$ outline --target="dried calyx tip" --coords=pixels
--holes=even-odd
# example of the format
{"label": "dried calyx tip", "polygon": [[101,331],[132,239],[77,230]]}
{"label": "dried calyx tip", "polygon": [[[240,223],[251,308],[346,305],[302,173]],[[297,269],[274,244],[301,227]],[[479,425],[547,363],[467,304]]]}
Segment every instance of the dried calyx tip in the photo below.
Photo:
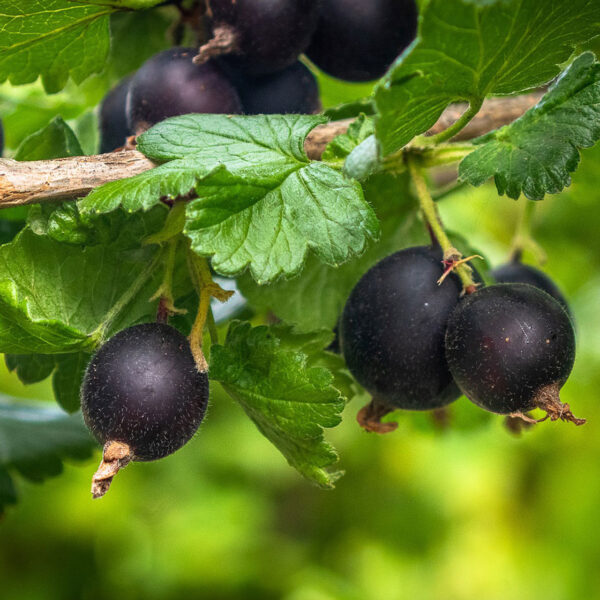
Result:
{"label": "dried calyx tip", "polygon": [[92,486],[91,491],[94,499],[99,498],[106,494],[110,486],[115,475],[128,464],[133,458],[133,454],[129,446],[123,442],[109,441],[104,446],[102,460],[92,480]]}
{"label": "dried calyx tip", "polygon": [[227,25],[222,24],[214,28],[213,33],[213,37],[206,43],[199,48],[198,53],[193,59],[194,64],[203,64],[212,58],[227,54],[235,53],[237,50],[237,35],[235,29]]}
{"label": "dried calyx tip", "polygon": [[397,429],[398,425],[396,422],[381,422],[381,418],[393,411],[393,409],[374,398],[357,413],[357,422],[365,431],[370,432],[383,434],[391,432]]}
{"label": "dried calyx tip", "polygon": [[560,420],[573,423],[578,426],[586,423],[586,419],[578,418],[573,415],[568,404],[560,402],[560,385],[556,383],[542,388],[536,395],[534,401],[535,406],[545,411],[547,416],[537,421],[540,422],[549,418],[552,421]]}

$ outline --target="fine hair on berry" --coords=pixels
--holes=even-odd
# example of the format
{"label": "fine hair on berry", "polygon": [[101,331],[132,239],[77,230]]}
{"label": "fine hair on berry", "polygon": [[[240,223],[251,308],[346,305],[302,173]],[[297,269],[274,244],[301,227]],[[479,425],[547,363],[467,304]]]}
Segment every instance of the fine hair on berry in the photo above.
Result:
{"label": "fine hair on berry", "polygon": [[347,301],[339,324],[341,349],[349,369],[357,380],[372,396],[378,406],[391,410],[396,409],[427,410],[441,407],[460,397],[460,392],[454,383],[446,362],[444,347],[444,338],[447,320],[460,298],[462,287],[460,279],[452,273],[439,285],[438,280],[444,274],[441,248],[421,246],[406,249],[385,258],[369,270],[356,285]]}
{"label": "fine hair on berry", "polygon": [[127,101],[127,116],[130,129],[137,135],[157,123],[169,117],[192,113],[205,113],[238,114],[243,111],[237,91],[218,65],[213,60],[197,66],[193,61],[196,52],[194,48],[177,47],[159,53],[148,59],[136,73],[131,81]]}
{"label": "fine hair on berry", "polygon": [[561,305],[548,294],[528,284],[513,283],[493,285],[479,290],[463,299],[450,316],[446,334],[446,354],[451,373],[459,386],[469,399],[484,409],[495,413],[521,416],[535,408],[542,408],[552,420],[560,418],[580,424],[584,421],[574,418],[568,406],[559,401],[559,392],[571,372],[575,357],[575,335],[571,320]]}

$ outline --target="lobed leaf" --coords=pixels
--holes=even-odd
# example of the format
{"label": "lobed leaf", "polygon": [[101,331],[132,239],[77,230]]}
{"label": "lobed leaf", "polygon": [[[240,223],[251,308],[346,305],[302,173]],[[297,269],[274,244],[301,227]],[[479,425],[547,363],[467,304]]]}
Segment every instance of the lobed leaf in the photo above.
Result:
{"label": "lobed leaf", "polygon": [[273,329],[264,326],[252,328],[248,322],[232,322],[224,345],[211,347],[211,379],[219,381],[230,395],[236,399],[261,432],[280,450],[291,466],[321,487],[331,488],[341,473],[328,470],[338,459],[336,452],[323,438],[323,428],[333,427],[339,424],[345,400],[332,385],[333,376],[326,368],[310,366],[306,350],[314,348],[304,336],[295,341],[288,333],[283,344],[277,336],[277,328]]}
{"label": "lobed leaf", "polygon": [[600,24],[600,2],[595,0],[452,0],[431,0],[421,9],[418,38],[397,61],[378,85],[375,92],[377,136],[384,156],[400,149],[415,136],[428,130],[451,102],[466,101],[476,105],[489,95],[505,95],[524,91],[548,82],[560,72],[559,65],[567,60],[575,48],[598,35]]}
{"label": "lobed leaf", "polygon": [[58,92],[65,86],[69,77],[79,84],[91,74],[101,72],[105,67],[110,47],[109,26],[109,17],[116,9],[105,4],[92,5],[68,0],[3,0],[0,15],[0,83],[8,80],[15,85],[31,83],[41,76],[44,87],[48,93]]}
{"label": "lobed leaf", "polygon": [[575,60],[544,97],[539,104],[513,123],[474,141],[478,148],[461,161],[459,173],[461,179],[477,186],[494,177],[498,193],[517,200],[522,192],[530,200],[541,200],[546,193],[558,193],[571,184],[570,173],[576,170],[580,160],[579,149],[593,146],[600,138],[600,65],[592,53],[585,53]]}

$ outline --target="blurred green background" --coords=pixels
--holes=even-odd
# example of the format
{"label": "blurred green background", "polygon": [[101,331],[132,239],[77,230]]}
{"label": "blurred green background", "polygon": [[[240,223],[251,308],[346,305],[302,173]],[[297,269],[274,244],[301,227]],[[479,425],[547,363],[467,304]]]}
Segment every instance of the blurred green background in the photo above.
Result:
{"label": "blurred green background", "polygon": [[[426,415],[397,414],[401,427],[391,435],[378,437],[359,430],[354,418],[360,403],[349,403],[342,426],[326,434],[341,454],[341,467],[347,472],[332,492],[314,488],[293,471],[233,402],[214,385],[209,414],[195,439],[175,455],[158,462],[128,466],[104,499],[92,502],[88,487],[99,456],[83,464],[67,464],[64,474],[39,486],[19,479],[20,502],[0,522],[0,598],[31,600],[161,599],[408,600],[576,600],[600,597],[600,534],[596,528],[600,499],[600,408],[597,401],[600,369],[600,149],[587,150],[570,190],[539,203],[535,216],[535,236],[549,257],[543,269],[558,281],[571,302],[579,330],[576,367],[562,394],[576,415],[589,418],[585,427],[546,422],[518,437],[507,432],[501,417],[486,415],[463,398],[451,407],[450,426],[442,428]],[[47,98],[37,85],[18,87],[0,86],[0,109],[11,148],[58,113],[71,121],[91,153],[95,145],[93,106],[121,72],[114,72]],[[461,233],[495,265],[506,259],[520,204],[497,196],[492,184],[477,190],[465,189],[446,197],[439,205],[447,228]],[[1,366],[0,393],[43,401],[52,399],[48,383],[25,387]],[[325,105],[364,96],[369,87],[344,85],[321,79]]]}

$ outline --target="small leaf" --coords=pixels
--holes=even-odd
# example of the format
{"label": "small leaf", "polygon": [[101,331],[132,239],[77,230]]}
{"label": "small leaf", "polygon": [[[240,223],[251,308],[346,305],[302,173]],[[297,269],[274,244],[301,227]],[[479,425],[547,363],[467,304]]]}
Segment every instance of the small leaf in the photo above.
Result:
{"label": "small leaf", "polygon": [[92,351],[98,342],[92,335],[105,320],[114,306],[139,277],[145,276],[144,283],[136,296],[110,325],[108,334],[154,313],[155,305],[148,300],[158,286],[161,273],[149,271],[148,267],[156,252],[156,247],[123,251],[110,245],[83,247],[58,243],[45,236],[39,236],[26,229],[11,243],[0,247],[0,351],[18,354],[42,353],[47,354],[62,354],[77,351]]}
{"label": "small leaf", "polygon": [[51,355],[30,354],[26,355],[6,354],[5,359],[6,366],[10,372],[15,372],[21,382],[25,384],[33,384],[42,381],[51,375],[55,367],[55,358]]}
{"label": "small leaf", "polygon": [[576,47],[597,36],[600,19],[600,1],[592,0],[431,0],[423,6],[420,14],[418,39],[397,60],[375,90],[377,136],[384,157],[398,150],[414,137],[432,127],[449,103],[465,101],[477,104],[489,95],[506,95],[524,91],[548,82],[560,72],[559,64],[566,62]]}
{"label": "small leaf", "polygon": [[302,337],[296,344],[289,337],[283,345],[277,337],[276,331],[263,326],[254,328],[248,323],[232,322],[224,346],[215,345],[211,349],[211,379],[219,381],[230,395],[237,400],[262,433],[279,449],[291,465],[306,477],[322,487],[331,488],[341,473],[328,471],[338,459],[336,452],[323,438],[323,427],[336,427],[341,420],[341,412],[344,406],[344,399],[332,385],[332,374],[325,368],[308,366],[309,359],[303,350],[308,348],[307,339]]}
{"label": "small leaf", "polygon": [[21,161],[27,161],[42,160],[54,158],[61,158],[71,156],[79,156],[83,154],[81,147],[74,133],[61,117],[55,117],[48,125],[41,130],[28,136],[21,144],[16,152],[15,159]]}
{"label": "small leaf", "polygon": [[0,18],[0,83],[8,79],[14,85],[31,83],[41,76],[45,88],[48,93],[58,92],[65,86],[70,75],[76,83],[80,83],[91,74],[101,72],[105,67],[110,46],[109,29],[109,15],[116,9],[105,5],[92,5],[66,0],[3,0]]}
{"label": "small leaf", "polygon": [[593,146],[600,138],[600,65],[591,53],[584,53],[572,64],[544,97],[539,104],[513,123],[474,141],[478,148],[462,160],[459,173],[461,179],[477,186],[494,177],[499,194],[516,199],[523,193],[531,200],[541,200],[546,193],[556,194],[571,184],[570,173],[576,170],[580,160],[579,149]]}

